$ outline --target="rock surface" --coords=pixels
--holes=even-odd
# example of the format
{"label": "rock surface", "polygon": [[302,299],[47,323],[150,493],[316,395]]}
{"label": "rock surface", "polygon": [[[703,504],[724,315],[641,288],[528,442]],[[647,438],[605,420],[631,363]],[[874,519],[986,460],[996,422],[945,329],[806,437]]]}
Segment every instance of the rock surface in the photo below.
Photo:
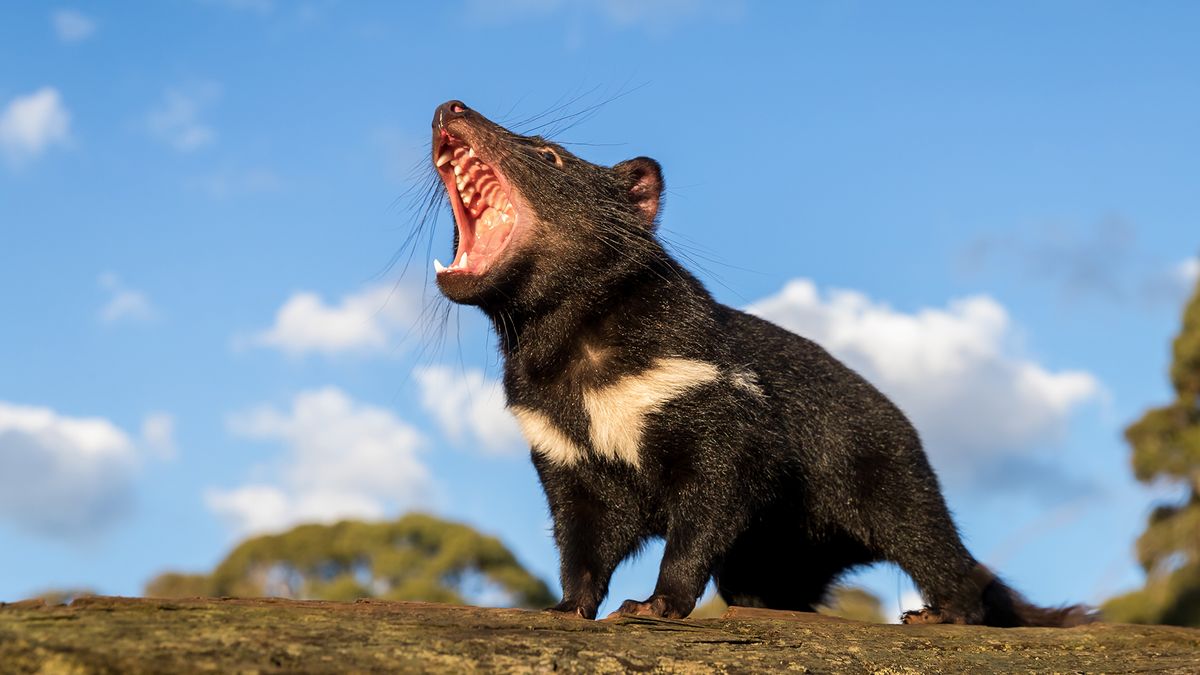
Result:
{"label": "rock surface", "polygon": [[1200,673],[1200,630],[1172,627],[1101,624],[1069,629],[1002,629],[954,626],[903,626],[858,623],[814,614],[731,608],[723,618],[679,621],[631,618],[594,622],[531,611],[376,601],[345,603],[252,599],[166,600],[94,597],[57,607],[35,602],[0,605],[0,671],[5,673],[180,672],[337,672],[360,671],[417,672],[742,672],[953,673],[1015,672]]}

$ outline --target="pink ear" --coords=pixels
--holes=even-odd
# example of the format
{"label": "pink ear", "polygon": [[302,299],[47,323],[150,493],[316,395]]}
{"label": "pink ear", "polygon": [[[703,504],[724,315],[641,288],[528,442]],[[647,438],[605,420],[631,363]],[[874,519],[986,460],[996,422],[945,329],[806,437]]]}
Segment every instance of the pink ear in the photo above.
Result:
{"label": "pink ear", "polygon": [[621,178],[630,199],[642,214],[644,226],[654,228],[659,211],[663,188],[661,168],[657,161],[647,157],[638,157],[617,164],[613,168]]}

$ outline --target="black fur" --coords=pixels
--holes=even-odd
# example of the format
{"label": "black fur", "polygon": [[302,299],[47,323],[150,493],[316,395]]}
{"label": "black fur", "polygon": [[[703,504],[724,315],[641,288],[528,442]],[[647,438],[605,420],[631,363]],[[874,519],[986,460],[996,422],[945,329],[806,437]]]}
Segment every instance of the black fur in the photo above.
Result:
{"label": "black fur", "polygon": [[[551,462],[536,450],[531,454],[548,499],[561,558],[562,602],[554,609],[593,618],[607,591],[612,571],[649,538],[662,537],[666,544],[657,586],[645,602],[626,601],[618,611],[680,618],[689,614],[710,577],[730,604],[812,611],[838,576],[853,566],[880,561],[894,561],[914,579],[929,606],[907,620],[998,625],[1068,625],[1085,620],[1083,609],[1046,610],[1031,606],[982,567],[963,546],[917,434],[902,412],[873,386],[813,342],[756,317],[715,302],[699,281],[667,253],[654,234],[663,184],[658,163],[642,157],[607,168],[588,163],[545,139],[512,134],[456,101],[440,107],[434,121],[434,158],[443,142],[464,143],[509,180],[513,201],[523,209],[519,227],[500,262],[482,276],[439,275],[438,284],[452,301],[479,306],[492,320],[504,359],[504,385],[509,405],[538,411],[589,455],[569,467]],[[582,393],[642,372],[663,356],[715,364],[722,377],[682,393],[650,416],[637,465],[599,457],[591,444]]]}

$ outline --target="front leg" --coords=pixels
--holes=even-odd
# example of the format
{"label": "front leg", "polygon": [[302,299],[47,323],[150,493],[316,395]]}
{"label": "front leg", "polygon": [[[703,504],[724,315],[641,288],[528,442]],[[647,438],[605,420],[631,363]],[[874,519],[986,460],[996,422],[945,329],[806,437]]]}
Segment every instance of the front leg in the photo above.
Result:
{"label": "front leg", "polygon": [[612,616],[630,615],[683,618],[690,614],[710,577],[716,561],[725,554],[743,528],[747,517],[739,502],[716,488],[721,486],[710,484],[699,490],[680,490],[670,516],[665,549],[656,586],[652,595],[644,601],[626,600]]}
{"label": "front leg", "polygon": [[606,597],[611,576],[621,561],[628,557],[644,537],[635,503],[627,496],[627,487],[592,476],[586,485],[572,470],[538,466],[548,500],[553,520],[556,543],[560,553],[560,576],[564,600],[549,610],[594,619],[601,603]]}

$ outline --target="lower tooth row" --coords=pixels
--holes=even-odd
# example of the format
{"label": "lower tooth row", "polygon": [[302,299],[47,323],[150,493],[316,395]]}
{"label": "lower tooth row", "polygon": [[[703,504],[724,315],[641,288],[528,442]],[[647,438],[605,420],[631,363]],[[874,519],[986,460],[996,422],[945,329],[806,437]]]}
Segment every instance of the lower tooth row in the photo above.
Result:
{"label": "lower tooth row", "polygon": [[459,260],[448,268],[435,258],[433,262],[435,271],[437,274],[448,270],[459,269],[464,269],[468,268],[468,253],[464,252]]}

